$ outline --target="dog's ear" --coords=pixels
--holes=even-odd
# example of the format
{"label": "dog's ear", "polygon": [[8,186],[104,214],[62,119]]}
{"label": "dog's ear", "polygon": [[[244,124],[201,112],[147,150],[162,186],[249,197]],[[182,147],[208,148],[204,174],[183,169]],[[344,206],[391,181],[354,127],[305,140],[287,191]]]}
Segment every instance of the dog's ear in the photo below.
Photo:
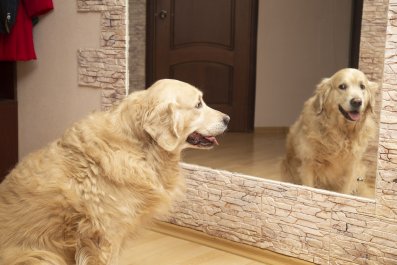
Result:
{"label": "dog's ear", "polygon": [[178,144],[180,139],[180,135],[181,119],[179,114],[174,103],[167,104],[161,104],[157,105],[154,109],[147,113],[146,117],[144,118],[143,127],[144,129],[157,143],[160,146],[164,149],[170,152],[175,150]]}
{"label": "dog's ear", "polygon": [[317,115],[321,114],[324,108],[324,105],[326,101],[331,90],[330,78],[325,78],[318,84],[316,89],[315,92],[315,99],[313,103],[313,107],[315,112]]}
{"label": "dog's ear", "polygon": [[368,81],[368,93],[369,97],[368,106],[367,108],[373,113],[375,113],[375,106],[376,94],[378,90],[379,86],[378,84],[374,82]]}

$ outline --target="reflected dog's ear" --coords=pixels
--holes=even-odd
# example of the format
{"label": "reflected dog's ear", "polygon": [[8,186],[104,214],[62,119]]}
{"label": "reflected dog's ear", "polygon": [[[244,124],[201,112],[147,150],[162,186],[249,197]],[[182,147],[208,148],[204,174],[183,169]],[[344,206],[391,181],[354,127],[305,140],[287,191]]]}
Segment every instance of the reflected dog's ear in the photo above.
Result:
{"label": "reflected dog's ear", "polygon": [[143,128],[157,143],[160,146],[165,150],[171,152],[177,148],[180,138],[181,119],[174,103],[170,103],[166,104],[160,104],[150,111],[149,111],[144,119]]}
{"label": "reflected dog's ear", "polygon": [[324,108],[324,105],[328,97],[331,90],[330,78],[325,78],[318,84],[316,89],[315,92],[315,99],[313,103],[313,107],[316,114],[319,115],[321,114]]}
{"label": "reflected dog's ear", "polygon": [[371,110],[371,113],[375,114],[375,104],[376,94],[378,90],[379,86],[378,84],[374,82],[368,81],[368,93],[369,97],[368,106],[367,108]]}

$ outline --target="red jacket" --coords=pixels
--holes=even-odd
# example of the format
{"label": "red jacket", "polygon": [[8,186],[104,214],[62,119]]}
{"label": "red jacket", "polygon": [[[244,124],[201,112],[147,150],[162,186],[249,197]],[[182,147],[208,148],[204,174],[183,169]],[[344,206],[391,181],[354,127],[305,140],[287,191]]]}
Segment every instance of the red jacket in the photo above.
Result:
{"label": "red jacket", "polygon": [[32,22],[32,18],[43,14],[53,9],[53,5],[52,0],[21,0],[18,9],[16,21],[14,26],[11,30],[10,34],[0,34],[0,61],[23,61],[36,59],[36,56],[34,48],[32,28],[33,28]]}

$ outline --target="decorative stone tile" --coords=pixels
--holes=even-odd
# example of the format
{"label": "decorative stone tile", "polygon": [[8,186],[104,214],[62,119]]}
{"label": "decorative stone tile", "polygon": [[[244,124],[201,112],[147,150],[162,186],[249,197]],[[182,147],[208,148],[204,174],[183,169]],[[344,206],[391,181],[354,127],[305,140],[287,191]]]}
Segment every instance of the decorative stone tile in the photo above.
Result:
{"label": "decorative stone tile", "polygon": [[[212,169],[208,171],[200,167],[200,174],[195,170],[185,169],[187,186],[186,199],[178,203],[169,220],[172,223],[195,229],[212,235],[242,243],[249,244],[259,241],[261,234],[261,229],[258,221],[260,212],[261,194],[259,189],[252,189],[255,181],[240,181],[240,178],[236,178],[230,173],[225,175],[219,172],[213,173]],[[190,202],[194,202],[193,206]]]}
{"label": "decorative stone tile", "polygon": [[77,7],[78,11],[85,12],[94,12],[110,10],[114,10],[119,9],[126,6],[126,0],[77,0]]}
{"label": "decorative stone tile", "polygon": [[78,51],[79,73],[78,78],[79,76],[78,84],[84,86],[94,87],[102,89],[102,109],[108,109],[115,103],[119,101],[125,97],[126,93],[125,86],[126,74],[125,55],[125,50],[103,49],[81,49]]}
{"label": "decorative stone tile", "polygon": [[81,86],[86,86],[98,88],[102,89],[102,98],[101,107],[105,110],[110,108],[126,96],[128,78],[126,50],[127,44],[127,33],[126,26],[127,22],[126,11],[126,4],[125,0],[77,0],[77,5],[78,11],[87,12],[101,12],[101,21],[100,25],[101,29],[100,43],[101,49],[80,49],[78,52],[78,84]]}
{"label": "decorative stone tile", "polygon": [[[384,65],[385,47],[387,24],[388,0],[364,0],[363,6],[362,23],[360,41],[360,50],[359,67],[369,78],[371,80],[378,83],[380,87],[376,96],[376,103],[375,112],[378,118],[382,101],[382,90],[381,92]],[[367,171],[368,177],[376,177],[377,165],[376,155],[378,147],[378,135],[376,135],[375,139],[370,142],[366,154],[364,155],[364,159],[367,165]]]}
{"label": "decorative stone tile", "polygon": [[[330,210],[334,204],[329,202],[328,194],[317,193],[314,189],[302,188],[288,184],[280,185],[268,183],[263,186],[265,190],[262,202],[263,211],[262,220],[262,229],[264,232],[260,246],[264,247],[269,244],[268,249],[289,255],[293,254],[295,256],[310,261],[322,264],[326,264],[328,259],[328,253],[330,222],[329,221],[331,215]],[[273,211],[266,211],[266,209],[271,209],[273,207]],[[279,194],[280,196],[275,196],[275,192]]]}
{"label": "decorative stone tile", "polygon": [[348,195],[341,195],[337,196],[329,196],[329,200],[335,204],[332,207],[332,212],[340,212],[357,214],[368,215],[372,216],[375,215],[375,203],[373,200],[364,198],[356,197]]}
{"label": "decorative stone tile", "polygon": [[[182,164],[185,173],[187,186],[187,196],[185,200],[180,202],[172,213],[169,222],[204,232],[211,235],[292,256],[320,264],[329,264],[332,238],[341,238],[342,245],[346,241],[353,242],[352,249],[346,249],[350,257],[339,260],[338,244],[334,246],[336,251],[332,257],[334,264],[352,263],[381,262],[393,259],[393,244],[397,245],[395,233],[397,225],[378,220],[375,214],[375,202],[368,199],[338,194],[332,192],[262,179],[252,178],[248,176],[186,164]],[[359,248],[364,241],[373,243],[369,251],[380,249],[380,246],[387,246],[390,253],[384,253],[382,258],[376,258],[370,255],[361,258],[363,250]]]}
{"label": "decorative stone tile", "polygon": [[397,250],[395,247],[391,247],[376,243],[365,241],[353,239],[350,237],[338,234],[331,234],[330,247],[330,264],[369,264],[378,265],[382,264],[393,265],[397,264]]}
{"label": "decorative stone tile", "polygon": [[371,80],[378,82],[382,82],[383,70],[385,40],[386,26],[387,24],[388,0],[364,0],[362,22],[360,48],[360,59],[359,68],[369,76]]}
{"label": "decorative stone tile", "polygon": [[384,68],[384,83],[383,92],[384,98],[381,111],[379,143],[378,175],[377,182],[376,191],[377,209],[376,213],[381,219],[397,220],[397,134],[397,81],[396,77],[397,69],[397,25],[396,21],[397,15],[397,2],[394,0],[389,3],[389,17],[386,38],[386,42]]}
{"label": "decorative stone tile", "polygon": [[115,10],[111,10],[102,12],[101,21],[102,30],[101,31],[101,47],[107,48],[112,47],[116,49],[121,48],[126,48],[127,44],[126,27],[125,8]]}
{"label": "decorative stone tile", "polygon": [[145,58],[146,50],[146,0],[130,0],[129,9],[130,22],[129,23],[129,70],[131,74],[129,82],[130,82],[130,85],[129,92],[146,89],[146,67],[145,63],[146,57]]}

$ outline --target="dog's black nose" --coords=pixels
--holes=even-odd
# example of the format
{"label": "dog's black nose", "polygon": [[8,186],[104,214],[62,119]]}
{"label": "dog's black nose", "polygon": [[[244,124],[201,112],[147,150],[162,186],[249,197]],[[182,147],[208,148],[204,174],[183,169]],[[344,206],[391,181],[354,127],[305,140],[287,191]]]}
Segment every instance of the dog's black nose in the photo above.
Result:
{"label": "dog's black nose", "polygon": [[225,125],[226,126],[227,126],[230,120],[230,117],[227,115],[226,114],[223,118],[223,122]]}
{"label": "dog's black nose", "polygon": [[350,102],[350,103],[352,107],[357,109],[358,108],[362,105],[362,101],[361,99],[353,98]]}

